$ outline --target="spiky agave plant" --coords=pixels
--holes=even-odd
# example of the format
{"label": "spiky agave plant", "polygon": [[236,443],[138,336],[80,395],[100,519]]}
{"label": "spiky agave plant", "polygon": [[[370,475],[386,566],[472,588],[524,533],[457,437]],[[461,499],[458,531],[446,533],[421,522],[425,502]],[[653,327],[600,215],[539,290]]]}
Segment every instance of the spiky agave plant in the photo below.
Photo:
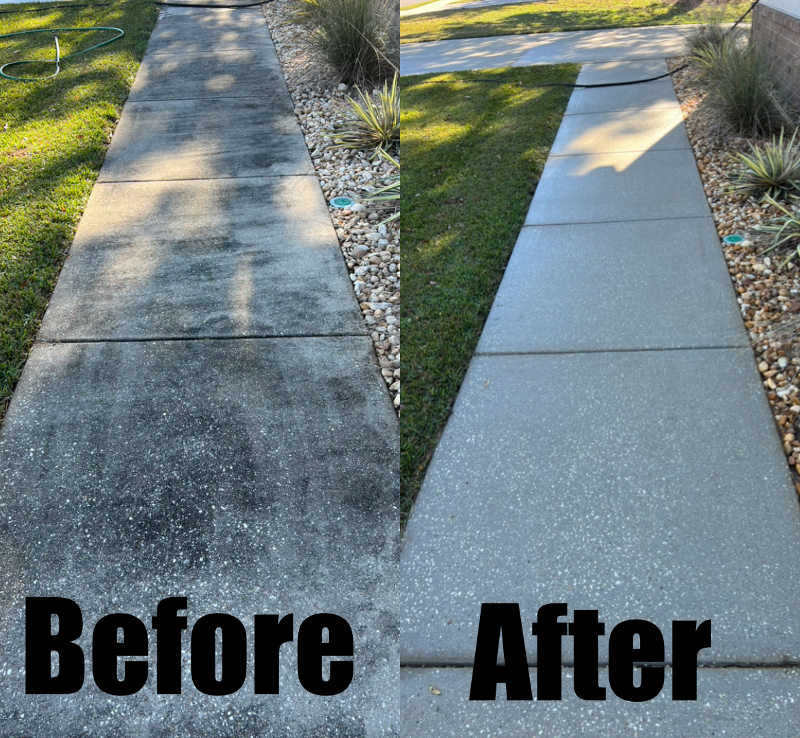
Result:
{"label": "spiky agave plant", "polygon": [[751,195],[760,198],[781,199],[794,192],[800,192],[800,147],[797,140],[798,130],[794,131],[790,139],[785,140],[783,128],[779,137],[760,146],[750,145],[750,154],[740,153],[735,155],[742,168],[735,183],[731,186],[731,190],[746,195]]}
{"label": "spiky agave plant", "polygon": [[342,148],[372,150],[375,155],[380,151],[394,150],[399,145],[400,133],[400,106],[397,73],[390,86],[384,81],[383,89],[378,93],[377,100],[355,87],[359,99],[347,98],[353,114],[328,134],[335,140],[330,148]]}
{"label": "spiky agave plant", "polygon": [[[393,201],[397,201],[394,206],[395,212],[389,217],[385,219],[382,223],[389,223],[399,218],[400,214],[399,208],[400,192],[400,177],[399,170],[400,166],[399,161],[382,149],[379,152],[379,156],[389,162],[395,169],[395,173],[382,178],[377,181],[383,185],[372,191],[367,198],[363,199],[365,203],[387,203]],[[386,207],[381,204],[381,208]]]}
{"label": "spiky agave plant", "polygon": [[[793,212],[777,202],[772,198],[768,196],[764,199],[783,214],[755,228],[759,231],[773,234],[772,244],[762,253],[767,253],[774,250],[783,251],[789,248],[790,254],[780,266],[784,266],[796,256],[800,256],[800,207]],[[800,201],[795,203],[800,206]]]}

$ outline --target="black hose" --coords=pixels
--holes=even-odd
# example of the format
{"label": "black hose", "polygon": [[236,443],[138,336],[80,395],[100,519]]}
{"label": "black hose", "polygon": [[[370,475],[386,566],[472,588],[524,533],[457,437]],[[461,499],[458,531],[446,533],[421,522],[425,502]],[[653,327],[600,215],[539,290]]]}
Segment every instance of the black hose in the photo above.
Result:
{"label": "black hose", "polygon": [[[230,9],[259,7],[267,3],[272,2],[272,0],[261,0],[258,2],[254,2],[242,4],[199,4],[166,2],[159,0],[127,0],[126,4],[151,4],[159,6],[174,7]],[[42,8],[36,8],[16,9],[0,11],[0,15],[9,14],[31,12],[48,12],[53,10],[62,9],[105,7],[121,4],[120,2],[108,2],[106,3],[74,4],[65,5],[49,6]]]}
{"label": "black hose", "polygon": [[[529,89],[560,87],[575,89],[593,89],[633,85],[656,81],[673,75],[689,67],[688,62],[667,73],[644,79],[619,82],[594,84],[560,83],[548,83],[528,86],[522,85],[517,86]],[[754,0],[750,6],[725,34],[725,38],[732,33],[752,11],[761,0]],[[510,84],[507,80],[489,79],[476,79],[469,82]],[[422,84],[438,83],[445,84],[452,84],[452,81],[439,80],[431,80]]]}

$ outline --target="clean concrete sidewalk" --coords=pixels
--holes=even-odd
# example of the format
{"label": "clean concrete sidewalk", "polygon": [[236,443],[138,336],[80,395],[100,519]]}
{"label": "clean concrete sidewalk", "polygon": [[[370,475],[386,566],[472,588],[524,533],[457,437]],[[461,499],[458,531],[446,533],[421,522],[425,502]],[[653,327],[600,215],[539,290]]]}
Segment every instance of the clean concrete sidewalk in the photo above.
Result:
{"label": "clean concrete sidewalk", "polygon": [[[389,736],[396,730],[397,643],[394,592],[397,579],[397,423],[372,350],[264,19],[259,10],[197,9],[166,11],[158,22],[0,436],[0,736],[11,738],[189,736]],[[154,633],[150,631],[150,672],[146,687],[133,697],[113,698],[98,691],[91,678],[91,631],[101,615],[129,612],[149,626],[160,598],[187,596],[189,626],[207,613],[229,613],[243,621],[248,633],[248,676],[240,692],[216,698],[198,693],[190,678],[188,633],[183,636],[183,695],[156,695]],[[324,698],[307,693],[298,682],[296,641],[281,647],[280,695],[253,694],[253,616],[294,613],[295,634],[305,616],[334,612],[349,621],[355,636],[355,680],[343,694]],[[24,695],[24,597],[47,595],[74,599],[83,610],[87,674],[84,688],[75,695]]]}
{"label": "clean concrete sidewalk", "polygon": [[656,60],[681,55],[685,49],[686,38],[695,27],[689,25],[562,32],[467,39],[457,39],[401,45],[401,73],[405,75],[555,63],[580,63],[648,59]]}
{"label": "clean concrete sidewalk", "polygon": [[[451,417],[430,466],[404,538],[401,559],[401,650],[404,735],[435,737],[562,735],[631,736],[643,733],[671,737],[794,735],[800,730],[800,627],[800,507],[746,335],[671,82],[667,79],[635,87],[575,90]],[[640,618],[656,624],[664,634],[669,662],[672,620],[712,620],[712,648],[700,652],[701,675],[698,702],[672,703],[668,684],[655,702],[627,703],[613,697],[599,704],[577,700],[572,691],[573,638],[563,638],[564,702],[508,703],[467,701],[481,602],[513,602],[520,603],[529,665],[535,670],[538,654],[529,626],[544,603],[564,602],[574,609],[597,610],[608,630],[623,620]],[[643,78],[666,72],[664,60],[585,64],[578,81],[586,84]],[[600,639],[600,665],[608,665],[608,637]]]}

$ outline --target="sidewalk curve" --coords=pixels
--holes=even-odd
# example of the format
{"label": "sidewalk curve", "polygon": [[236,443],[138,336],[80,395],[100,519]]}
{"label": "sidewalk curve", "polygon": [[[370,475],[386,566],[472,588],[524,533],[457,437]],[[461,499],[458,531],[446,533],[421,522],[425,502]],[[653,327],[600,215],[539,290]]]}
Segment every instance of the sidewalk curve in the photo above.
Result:
{"label": "sidewalk curve", "polygon": [[401,45],[401,74],[408,75],[467,70],[499,68],[509,66],[526,66],[535,64],[580,63],[645,59],[661,59],[684,53],[686,40],[696,27],[689,25],[665,26],[502,36],[485,38],[455,39]]}

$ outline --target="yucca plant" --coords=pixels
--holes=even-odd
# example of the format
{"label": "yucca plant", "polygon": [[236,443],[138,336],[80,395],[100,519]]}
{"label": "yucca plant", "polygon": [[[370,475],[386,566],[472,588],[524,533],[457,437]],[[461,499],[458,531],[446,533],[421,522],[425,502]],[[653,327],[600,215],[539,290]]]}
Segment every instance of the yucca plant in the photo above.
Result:
{"label": "yucca plant", "polygon": [[750,154],[738,153],[735,158],[743,165],[736,182],[732,185],[731,190],[763,199],[767,197],[775,199],[780,199],[795,191],[800,192],[800,148],[797,144],[797,128],[789,140],[784,140],[783,128],[778,139],[773,136],[772,141],[759,146],[750,145]]}
{"label": "yucca plant", "polygon": [[710,45],[697,49],[692,57],[692,61],[707,89],[706,103],[725,126],[736,134],[747,137],[766,135],[778,131],[791,122],[791,117],[784,97],[774,85],[770,65],[759,48],[736,37],[727,37],[718,46]]}
{"label": "yucca plant", "polygon": [[767,195],[766,201],[784,214],[756,227],[758,231],[773,234],[772,244],[763,252],[766,253],[774,250],[783,251],[788,248],[791,252],[780,266],[784,266],[796,256],[800,256],[800,207],[793,212]]}
{"label": "yucca plant", "polygon": [[[363,199],[365,203],[387,203],[393,201],[398,201],[394,206],[395,212],[381,223],[386,223],[391,222],[399,218],[400,182],[400,177],[399,170],[400,166],[399,161],[382,149],[378,153],[380,157],[392,164],[395,169],[396,173],[383,178],[378,182],[384,184],[370,193],[368,198]],[[386,207],[381,205],[381,208]]]}
{"label": "yucca plant", "polygon": [[356,88],[358,99],[348,98],[352,114],[345,122],[329,133],[335,141],[331,148],[370,149],[376,154],[381,150],[393,150],[399,145],[400,133],[400,106],[398,84],[398,77],[395,73],[391,88],[384,81],[383,90],[379,92],[377,101],[371,96]]}

